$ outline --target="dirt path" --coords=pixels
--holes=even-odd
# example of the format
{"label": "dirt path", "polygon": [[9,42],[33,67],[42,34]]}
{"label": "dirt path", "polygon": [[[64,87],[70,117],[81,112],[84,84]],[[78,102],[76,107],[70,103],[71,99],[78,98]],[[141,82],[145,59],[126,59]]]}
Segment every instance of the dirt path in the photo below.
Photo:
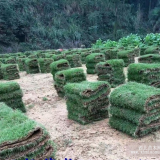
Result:
{"label": "dirt path", "polygon": [[[141,139],[134,139],[116,130],[111,128],[108,123],[108,119],[107,119],[83,126],[71,120],[67,120],[67,112],[66,107],[65,100],[58,97],[54,88],[53,87],[53,79],[51,74],[42,74],[26,75],[24,72],[20,74],[22,79],[16,80],[20,85],[23,91],[24,95],[23,100],[26,106],[27,110],[27,115],[32,119],[44,125],[49,132],[53,141],[57,143],[57,151],[56,155],[58,160],[61,160],[67,158],[72,158],[72,160],[128,160],[141,159],[139,158],[127,157],[125,151],[126,145],[130,143],[153,142],[160,141],[160,132],[153,133]],[[96,81],[97,77],[94,75],[88,75],[86,80]],[[150,158],[140,158],[149,160]]]}

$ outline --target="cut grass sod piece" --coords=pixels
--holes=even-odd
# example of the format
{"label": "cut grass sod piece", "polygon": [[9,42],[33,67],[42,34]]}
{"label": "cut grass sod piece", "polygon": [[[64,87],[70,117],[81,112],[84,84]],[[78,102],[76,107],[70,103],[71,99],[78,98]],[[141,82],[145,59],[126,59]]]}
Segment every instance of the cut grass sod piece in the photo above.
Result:
{"label": "cut grass sod piece", "polygon": [[146,55],[140,56],[138,59],[139,63],[160,63],[160,55],[158,54],[148,54]]}
{"label": "cut grass sod piece", "polygon": [[66,58],[68,61],[71,67],[71,68],[82,67],[81,56],[78,54],[74,54],[72,55],[67,55]]}
{"label": "cut grass sod piece", "polygon": [[86,80],[86,76],[83,70],[84,69],[78,68],[71,68],[73,69],[69,69],[57,72],[55,76],[55,81],[54,86],[57,92],[57,93],[60,97],[64,97],[64,88],[62,88],[66,85],[64,84],[76,82],[81,82]]}
{"label": "cut grass sod piece", "polygon": [[124,62],[123,60],[119,59],[112,59],[114,60],[109,60],[105,62],[101,62],[96,65],[96,71],[98,76],[98,80],[102,81],[106,81],[110,83],[113,88],[118,86],[119,85],[124,83],[125,81],[125,76],[123,72]]}
{"label": "cut grass sod piece", "polygon": [[139,63],[135,63],[137,64],[130,64],[128,68],[128,81],[134,81],[139,83],[143,83],[149,85],[154,86],[158,88],[160,87],[160,64],[155,63],[151,64]]}
{"label": "cut grass sod piece", "polygon": [[14,160],[12,159],[21,160],[27,158],[32,158],[37,159],[55,157],[55,145],[54,143],[50,141],[50,137],[48,133],[45,128],[41,125],[36,123],[35,121],[28,119],[28,117],[24,115],[24,114],[17,110],[14,111],[5,104],[4,103],[0,103],[0,120],[1,118],[0,125],[0,155],[0,159],[3,160],[7,159],[8,160]]}
{"label": "cut grass sod piece", "polygon": [[108,82],[100,81],[96,82],[92,82],[84,81],[80,83],[70,83],[66,84],[64,88],[65,92],[65,95],[67,99],[66,105],[67,103],[68,117],[68,118],[76,121],[80,123],[81,124],[86,124],[99,120],[109,117],[108,116],[109,97],[108,96],[110,92],[110,86]]}
{"label": "cut grass sod piece", "polygon": [[159,105],[160,101],[160,89],[142,84],[134,82],[130,82],[128,83],[123,85],[117,88],[111,93],[110,97],[110,101],[111,105],[109,111],[110,118],[109,120],[109,124],[114,128],[134,137],[140,137],[150,133],[159,129],[160,129],[160,109]]}

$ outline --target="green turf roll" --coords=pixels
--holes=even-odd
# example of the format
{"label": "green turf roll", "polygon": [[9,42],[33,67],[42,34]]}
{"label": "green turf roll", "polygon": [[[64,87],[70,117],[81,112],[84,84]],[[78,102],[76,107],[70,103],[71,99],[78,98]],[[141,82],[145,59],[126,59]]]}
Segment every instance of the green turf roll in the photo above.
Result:
{"label": "green turf roll", "polygon": [[160,63],[160,55],[158,54],[148,54],[146,55],[140,56],[138,59],[139,63]]}
{"label": "green turf roll", "polygon": [[71,68],[82,67],[81,56],[78,54],[74,54],[72,55],[67,55],[66,58],[68,61],[71,67]]}

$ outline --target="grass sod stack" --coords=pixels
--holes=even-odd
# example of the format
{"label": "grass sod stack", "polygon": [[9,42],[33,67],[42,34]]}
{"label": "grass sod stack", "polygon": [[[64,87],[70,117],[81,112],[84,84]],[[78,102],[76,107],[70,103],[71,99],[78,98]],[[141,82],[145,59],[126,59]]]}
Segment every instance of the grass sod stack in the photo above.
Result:
{"label": "grass sod stack", "polygon": [[14,109],[18,109],[22,111],[22,112],[26,112],[26,110],[24,104],[22,100],[23,94],[21,89],[18,83],[16,82],[1,82],[0,85],[0,102],[4,102],[10,107]]}
{"label": "grass sod stack", "polygon": [[110,97],[110,101],[111,105],[109,111],[110,119],[109,117],[109,122],[110,126],[127,134],[137,138],[148,134],[153,131],[160,129],[160,109],[159,105],[160,101],[160,89],[143,84],[138,83],[134,82],[130,82],[117,88],[111,93]]}
{"label": "grass sod stack", "polygon": [[111,49],[106,49],[103,51],[105,55],[105,59],[108,60],[113,59],[117,59],[118,58],[117,53],[118,53],[118,49],[116,48],[109,48]]}
{"label": "grass sod stack", "polygon": [[68,61],[71,67],[71,68],[82,67],[81,56],[77,54],[72,54],[74,55],[67,55],[66,58]]}
{"label": "grass sod stack", "polygon": [[71,69],[63,70],[56,73],[55,76],[55,81],[54,86],[56,90],[59,97],[64,97],[65,93],[64,92],[64,86],[68,83],[81,82],[86,80],[86,76],[83,70],[84,69],[78,68],[73,68]]}
{"label": "grass sod stack", "polygon": [[98,76],[98,80],[102,81],[106,81],[110,83],[113,88],[117,87],[119,85],[124,83],[125,81],[125,76],[123,72],[124,62],[123,60],[119,59],[112,59],[114,60],[109,60],[105,62],[101,62],[96,65],[96,71]]}
{"label": "grass sod stack", "polygon": [[139,63],[160,63],[160,55],[158,54],[148,54],[146,55],[140,56],[138,59]]}
{"label": "grass sod stack", "polygon": [[46,158],[55,158],[55,144],[50,140],[50,136],[46,130],[42,125],[36,123],[35,121],[31,120],[26,116],[18,110],[14,111],[6,105],[4,103],[0,103],[0,120],[1,118],[0,125],[0,159],[3,160],[12,160],[14,159],[19,160],[23,160],[27,158],[30,160],[30,159],[34,159],[43,160]]}
{"label": "grass sod stack", "polygon": [[32,59],[26,58],[25,63],[26,70],[27,74],[34,74],[39,73],[39,71],[38,60],[36,59]]}
{"label": "grass sod stack", "polygon": [[3,75],[3,79],[6,80],[10,80],[19,79],[20,77],[18,68],[17,64],[2,64],[1,66],[1,70]]}
{"label": "grass sod stack", "polygon": [[128,68],[128,81],[134,81],[140,83],[144,83],[144,84],[153,86],[159,88],[160,86],[160,64],[153,63],[153,64],[137,63],[135,64],[130,64]]}
{"label": "grass sod stack", "polygon": [[5,64],[16,64],[16,58],[15,57],[12,57],[5,59]]}
{"label": "grass sod stack", "polygon": [[17,61],[19,68],[20,71],[26,71],[25,62],[26,58],[25,57],[23,58],[17,58]]}
{"label": "grass sod stack", "polygon": [[108,82],[101,81],[93,82],[84,81],[80,83],[70,83],[66,84],[64,88],[65,90],[65,95],[67,99],[67,103],[66,101],[68,113],[68,118],[76,121],[84,125],[95,121],[105,119],[103,118],[108,118],[108,112],[109,100],[108,96],[110,92],[110,86]]}
{"label": "grass sod stack", "polygon": [[50,73],[51,71],[50,65],[54,60],[51,58],[39,58],[38,61],[40,67],[41,73]]}
{"label": "grass sod stack", "polygon": [[53,61],[57,61],[61,59],[65,59],[66,58],[65,54],[61,53],[63,54],[56,54],[51,57],[55,60]]}
{"label": "grass sod stack", "polygon": [[92,54],[87,56],[86,59],[87,74],[95,74],[96,73],[96,69],[95,68],[97,64],[97,63],[102,62],[106,61],[105,60],[105,57],[103,53],[92,53]]}
{"label": "grass sod stack", "polygon": [[81,53],[81,58],[82,64],[86,64],[86,57],[91,54],[93,53],[90,51],[84,51],[82,52]]}
{"label": "grass sod stack", "polygon": [[125,66],[126,68],[129,64],[134,63],[135,59],[133,58],[138,57],[139,57],[139,51],[132,49],[128,50],[123,50],[118,52],[118,59],[123,59],[125,64]]}
{"label": "grass sod stack", "polygon": [[3,79],[3,75],[2,68],[1,67],[3,63],[0,61],[0,80]]}
{"label": "grass sod stack", "polygon": [[70,68],[69,62],[67,60],[63,59],[56,61],[50,64],[51,72],[52,76],[53,74],[53,78],[55,81],[55,75],[58,71],[65,70]]}
{"label": "grass sod stack", "polygon": [[159,54],[160,52],[160,51],[159,47],[155,46],[149,46],[144,52],[145,56],[147,54]]}

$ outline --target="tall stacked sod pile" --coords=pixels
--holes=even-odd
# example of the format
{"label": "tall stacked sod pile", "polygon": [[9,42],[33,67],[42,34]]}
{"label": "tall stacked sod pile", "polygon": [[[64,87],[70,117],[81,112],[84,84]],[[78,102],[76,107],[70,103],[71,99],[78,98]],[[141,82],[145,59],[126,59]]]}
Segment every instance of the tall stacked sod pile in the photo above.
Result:
{"label": "tall stacked sod pile", "polygon": [[160,52],[160,48],[156,46],[149,46],[144,52],[144,54],[159,54]]}
{"label": "tall stacked sod pile", "polygon": [[20,77],[18,68],[17,64],[2,64],[1,66],[1,70],[3,75],[3,79],[6,80],[10,80],[19,79]]}
{"label": "tall stacked sod pile", "polygon": [[78,67],[82,67],[81,56],[78,54],[74,54],[70,55],[67,55],[66,58],[68,61],[72,69],[73,68]]}
{"label": "tall stacked sod pile", "polygon": [[7,83],[1,82],[0,85],[0,102],[4,102],[10,107],[14,109],[18,109],[22,111],[23,112],[27,111],[26,110],[24,104],[22,100],[23,94],[21,89],[18,83],[16,82],[5,82]]}
{"label": "tall stacked sod pile", "polygon": [[109,60],[105,62],[101,62],[96,65],[96,71],[98,76],[98,80],[103,81],[108,81],[111,85],[113,88],[118,86],[119,85],[124,83],[125,81],[125,76],[123,72],[124,62],[123,60],[119,59],[112,59],[114,60]]}
{"label": "tall stacked sod pile", "polygon": [[26,71],[25,62],[26,58],[25,60],[25,56],[22,57],[24,58],[18,57],[17,59],[17,63],[20,71]]}
{"label": "tall stacked sod pile", "polygon": [[63,54],[56,54],[51,57],[55,60],[53,61],[57,61],[61,59],[65,59],[66,57],[66,55],[62,53]]}
{"label": "tall stacked sod pile", "polygon": [[138,58],[138,62],[141,63],[160,63],[160,55],[158,54],[149,54],[141,56]]}
{"label": "tall stacked sod pile", "polygon": [[5,64],[16,64],[16,58],[14,57],[10,57],[6,59],[5,60]]}
{"label": "tall stacked sod pile", "polygon": [[55,75],[58,71],[65,70],[70,68],[69,62],[67,60],[63,59],[60,60],[56,61],[55,61],[50,64],[51,72],[52,76],[53,74],[53,78],[55,81]]}
{"label": "tall stacked sod pile", "polygon": [[1,67],[3,63],[0,61],[0,80],[3,79],[3,75],[2,68]]}
{"label": "tall stacked sod pile", "polygon": [[51,71],[50,65],[54,60],[51,58],[39,58],[38,61],[41,72],[42,73],[50,73]]}
{"label": "tall stacked sod pile", "polygon": [[144,45],[140,47],[140,55],[145,55],[145,50],[150,46]]}
{"label": "tall stacked sod pile", "polygon": [[116,48],[110,48],[108,49],[104,49],[106,50],[102,51],[105,55],[105,59],[108,60],[113,59],[117,59],[118,58],[117,54],[119,50]]}
{"label": "tall stacked sod pile", "polygon": [[81,58],[82,64],[86,64],[86,57],[92,53],[91,51],[85,51],[81,52]]}
{"label": "tall stacked sod pile", "polygon": [[3,103],[0,103],[0,155],[0,159],[3,160],[23,160],[27,159],[31,160],[32,159],[43,160],[47,158],[55,158],[55,144],[50,140],[50,136],[46,129],[41,125],[36,123],[35,121],[28,119],[28,117],[24,115],[24,114],[17,110],[13,111],[13,110]]}
{"label": "tall stacked sod pile", "polygon": [[86,80],[86,76],[83,70],[84,69],[78,68],[73,68],[71,69],[63,70],[56,73],[55,76],[55,81],[54,86],[57,92],[58,96],[63,97],[64,97],[65,93],[64,92],[64,86],[68,83],[81,82]]}
{"label": "tall stacked sod pile", "polygon": [[92,53],[92,54],[87,56],[86,59],[87,74],[95,74],[96,73],[96,69],[95,68],[97,64],[97,63],[102,62],[106,61],[105,60],[105,57],[103,53]]}
{"label": "tall stacked sod pile", "polygon": [[84,81],[80,83],[70,83],[66,84],[64,88],[65,90],[65,95],[67,99],[67,103],[66,101],[68,113],[68,118],[76,121],[82,124],[87,124],[97,120],[100,120],[108,117],[109,96],[108,98],[108,96],[110,92],[110,86],[108,82],[101,81],[93,82]]}
{"label": "tall stacked sod pile", "polygon": [[36,59],[32,59],[26,58],[25,63],[26,70],[27,74],[32,74],[39,73],[39,71],[38,60]]}
{"label": "tall stacked sod pile", "polygon": [[134,137],[140,137],[148,134],[149,133],[157,130],[160,129],[160,105],[159,107],[160,99],[160,89],[143,84],[132,82],[130,82],[117,88],[111,93],[110,97],[110,101],[111,105],[109,111],[110,119],[109,117],[109,122],[110,126],[125,133]]}
{"label": "tall stacked sod pile", "polygon": [[123,59],[125,63],[125,67],[127,67],[129,64],[134,63],[135,60],[134,59],[135,57],[139,57],[139,51],[138,51],[135,49],[131,49],[129,50],[123,50],[118,52],[118,59]]}
{"label": "tall stacked sod pile", "polygon": [[154,86],[158,88],[160,87],[160,64],[155,63],[151,64],[139,63],[135,63],[137,64],[130,64],[128,68],[128,81],[134,81],[139,83],[143,83],[145,84]]}

